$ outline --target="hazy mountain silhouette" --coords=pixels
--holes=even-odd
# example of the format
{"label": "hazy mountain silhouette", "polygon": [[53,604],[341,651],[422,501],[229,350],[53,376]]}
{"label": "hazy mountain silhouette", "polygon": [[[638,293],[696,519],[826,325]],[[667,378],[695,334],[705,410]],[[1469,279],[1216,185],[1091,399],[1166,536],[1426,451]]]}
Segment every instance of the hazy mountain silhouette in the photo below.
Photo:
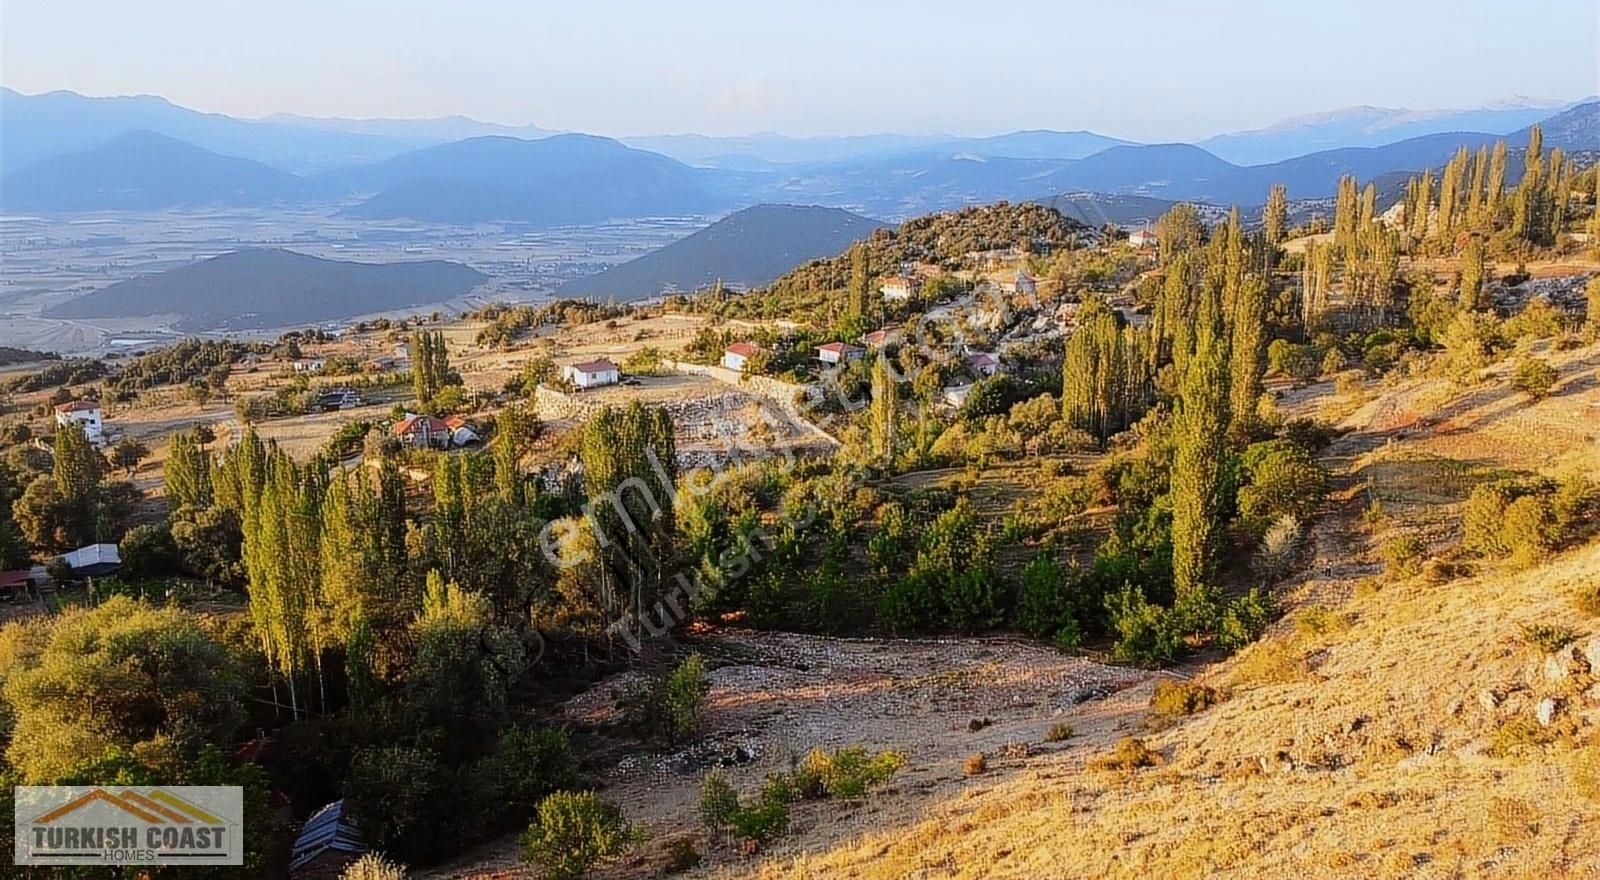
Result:
{"label": "hazy mountain silhouette", "polygon": [[720,281],[733,288],[748,288],[765,284],[805,262],[837,253],[886,224],[841,209],[809,206],[767,204],[740,210],[678,241],[600,273],[568,282],[559,289],[561,295],[629,300],[652,297],[670,288],[688,292]]}
{"label": "hazy mountain silhouette", "polygon": [[306,195],[308,182],[292,174],[248,159],[222,155],[149,131],[131,131],[82,152],[51,157],[4,175],[0,182],[0,206],[13,211],[68,212],[94,210],[144,210],[211,205],[250,206],[298,200]]}
{"label": "hazy mountain silhouette", "polygon": [[401,218],[450,223],[508,221],[544,225],[574,224],[640,216],[693,214],[715,209],[724,202],[714,194],[706,173],[655,153],[633,149],[611,139],[582,135],[561,135],[535,140],[498,137],[475,138],[421,150],[331,177],[352,192],[377,192],[375,196],[348,211],[349,215],[366,218]]}
{"label": "hazy mountain silhouette", "polygon": [[177,314],[179,328],[196,330],[270,328],[338,319],[363,314],[441,302],[466,294],[488,277],[464,265],[440,260],[378,264],[330,260],[281,249],[252,249],[229,253],[162,272],[126,280],[45,310],[45,317],[80,318],[109,318]]}

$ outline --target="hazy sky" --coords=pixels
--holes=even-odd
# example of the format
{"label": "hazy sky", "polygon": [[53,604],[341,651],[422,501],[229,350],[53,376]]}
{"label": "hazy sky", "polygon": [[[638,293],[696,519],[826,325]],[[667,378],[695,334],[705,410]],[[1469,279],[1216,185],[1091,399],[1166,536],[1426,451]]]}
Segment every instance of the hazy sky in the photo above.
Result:
{"label": "hazy sky", "polygon": [[726,135],[768,130],[797,134],[897,131],[981,134],[1023,128],[1091,129],[1142,140],[1187,139],[1356,104],[1428,108],[1474,106],[1514,94],[1567,100],[1599,92],[1600,4],[1593,0],[999,0],[951,2],[936,0],[568,0],[29,0],[2,0],[0,9],[0,82],[27,93],[64,87],[90,94],[158,94],[190,107],[249,116],[289,111],[313,115],[421,117],[458,113],[492,121],[618,135],[692,131]]}

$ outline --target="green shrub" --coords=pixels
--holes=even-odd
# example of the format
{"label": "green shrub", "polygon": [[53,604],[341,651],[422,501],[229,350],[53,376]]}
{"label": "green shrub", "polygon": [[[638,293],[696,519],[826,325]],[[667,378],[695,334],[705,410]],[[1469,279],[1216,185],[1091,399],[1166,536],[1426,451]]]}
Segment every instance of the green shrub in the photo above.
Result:
{"label": "green shrub", "polygon": [[1214,688],[1190,682],[1164,680],[1157,683],[1151,698],[1150,706],[1159,715],[1170,717],[1182,717],[1196,714],[1220,701],[1220,695]]}
{"label": "green shrub", "polygon": [[702,656],[696,652],[691,654],[668,674],[652,676],[643,687],[623,696],[622,705],[624,713],[645,735],[658,738],[670,745],[680,742],[693,734],[698,726],[709,689]]}
{"label": "green shrub", "polygon": [[[1535,479],[1503,479],[1479,485],[1472,490],[1463,509],[1463,543],[1466,548],[1486,556],[1503,558],[1514,555],[1537,556],[1560,536],[1555,533],[1555,512],[1548,498],[1553,488],[1547,481]],[[1524,497],[1535,499],[1517,510],[1514,523],[1510,508]]]}
{"label": "green shrub", "polygon": [[1545,361],[1537,358],[1529,357],[1518,362],[1513,373],[1512,386],[1534,398],[1542,398],[1553,388],[1559,378],[1557,372]]}
{"label": "green shrub", "polygon": [[1151,750],[1141,739],[1125,736],[1120,739],[1110,751],[1096,757],[1089,762],[1089,769],[1103,771],[1130,771],[1142,768],[1158,766],[1162,762],[1161,755]]}
{"label": "green shrub", "polygon": [[1270,592],[1257,588],[1253,588],[1245,595],[1234,599],[1227,603],[1220,617],[1217,634],[1219,645],[1227,650],[1236,651],[1259,638],[1277,614],[1276,602]]}
{"label": "green shrub", "polygon": [[1574,604],[1577,609],[1586,615],[1600,617],[1600,582],[1581,589],[1574,599]]}
{"label": "green shrub", "polygon": [[807,754],[795,772],[793,780],[793,791],[801,797],[816,798],[824,795],[844,799],[856,798],[864,795],[869,788],[887,781],[904,765],[905,757],[901,752],[886,751],[870,756],[863,747],[855,746],[841,748],[831,753],[817,748]]}
{"label": "green shrub", "polygon": [[737,794],[723,774],[718,771],[713,771],[703,778],[699,806],[699,816],[702,823],[708,830],[719,832],[730,826],[734,815],[739,809],[739,802]]}
{"label": "green shrub", "polygon": [[542,798],[555,791],[572,788],[576,782],[577,762],[571,751],[568,735],[565,729],[515,726],[502,733],[493,763],[501,798],[509,807],[530,812]]}
{"label": "green shrub", "polygon": [[1070,723],[1060,722],[1053,725],[1047,732],[1045,738],[1045,742],[1061,742],[1069,739],[1076,734],[1075,728]]}
{"label": "green shrub", "polygon": [[1546,624],[1522,624],[1519,628],[1520,641],[1546,654],[1552,654],[1575,641],[1580,635],[1578,631],[1562,625]]}
{"label": "green shrub", "polygon": [[986,757],[982,752],[971,754],[964,762],[963,769],[964,775],[969,777],[982,775],[988,771],[988,766]]}
{"label": "green shrub", "polygon": [[546,877],[556,880],[576,880],[600,861],[620,854],[630,842],[630,829],[619,807],[601,799],[593,792],[559,792],[548,796],[539,804],[535,818],[521,839],[524,860],[540,867]]}
{"label": "green shrub", "polygon": [[1413,535],[1404,535],[1387,541],[1381,549],[1389,572],[1397,577],[1408,578],[1420,572],[1423,553],[1427,547],[1421,539]]}
{"label": "green shrub", "polygon": [[1157,666],[1175,659],[1180,647],[1180,638],[1174,631],[1163,608],[1147,601],[1142,591],[1130,585],[1125,586],[1105,599],[1109,625],[1118,638],[1112,652],[1115,659],[1145,666]]}
{"label": "green shrub", "polygon": [[1506,721],[1497,729],[1488,749],[1488,753],[1496,757],[1505,757],[1522,748],[1543,745],[1553,741],[1557,735],[1554,730],[1540,725],[1536,719],[1524,716],[1519,716]]}
{"label": "green shrub", "polygon": [[1303,609],[1294,621],[1296,631],[1304,635],[1322,635],[1348,626],[1348,619],[1324,606],[1312,605]]}

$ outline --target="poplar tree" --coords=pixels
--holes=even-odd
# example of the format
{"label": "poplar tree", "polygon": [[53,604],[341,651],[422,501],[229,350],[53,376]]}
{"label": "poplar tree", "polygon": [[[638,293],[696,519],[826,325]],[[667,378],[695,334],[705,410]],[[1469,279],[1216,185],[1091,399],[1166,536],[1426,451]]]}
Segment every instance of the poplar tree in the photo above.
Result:
{"label": "poplar tree", "polygon": [[1067,342],[1063,365],[1062,414],[1064,420],[1103,441],[1132,424],[1142,413],[1147,401],[1152,358],[1139,333],[1124,323],[1118,314],[1098,299],[1089,299],[1079,313],[1077,329]]}
{"label": "poplar tree", "polygon": [[1263,212],[1263,229],[1270,253],[1275,253],[1276,248],[1282,243],[1288,223],[1288,203],[1286,186],[1280,184],[1276,184],[1271,187]]}
{"label": "poplar tree", "polygon": [[106,472],[106,460],[87,437],[82,425],[75,421],[69,421],[64,425],[58,426],[53,439],[51,472],[57,496],[66,515],[65,519],[75,540],[87,541],[95,536],[100,497],[100,483]]}
{"label": "poplar tree", "polygon": [[1195,206],[1180,202],[1158,218],[1154,225],[1158,248],[1158,259],[1161,264],[1167,264],[1179,255],[1199,246],[1204,239],[1204,225]]}
{"label": "poplar tree", "polygon": [[210,459],[199,447],[192,436],[187,433],[176,433],[170,436],[168,458],[163,468],[164,484],[169,508],[174,511],[185,506],[206,507],[211,504],[212,494]]}
{"label": "poplar tree", "polygon": [[1354,263],[1360,206],[1356,179],[1350,175],[1344,175],[1340,180],[1336,194],[1333,247],[1343,255],[1347,264]]}
{"label": "poplar tree", "polygon": [[1482,242],[1475,234],[1468,241],[1463,250],[1461,257],[1458,303],[1461,308],[1468,311],[1479,309],[1483,304],[1483,290],[1485,278],[1485,259]]}
{"label": "poplar tree", "polygon": [[1260,278],[1252,277],[1243,281],[1235,296],[1230,349],[1231,354],[1229,408],[1231,415],[1230,435],[1239,440],[1247,439],[1255,428],[1257,403],[1263,392],[1264,354],[1267,287]]}
{"label": "poplar tree", "polygon": [[1180,384],[1173,425],[1176,446],[1171,477],[1173,576],[1179,602],[1209,594],[1220,553],[1223,525],[1225,436],[1229,422],[1228,353],[1219,322],[1205,314],[1214,310],[1203,308],[1199,320],[1195,351]]}
{"label": "poplar tree", "polygon": [[892,368],[887,357],[881,356],[875,360],[872,376],[871,392],[870,433],[871,452],[874,458],[887,466],[892,466],[897,450],[898,393]]}
{"label": "poplar tree", "polygon": [[1507,164],[1507,150],[1505,140],[1500,140],[1494,145],[1491,156],[1485,193],[1484,214],[1484,224],[1493,224],[1498,217],[1503,201]]}
{"label": "poplar tree", "polygon": [[[1428,238],[1429,222],[1432,206],[1433,171],[1428,167],[1417,181],[1416,195],[1412,211],[1406,218],[1412,240],[1420,242]],[[1369,189],[1373,190],[1375,203],[1375,187],[1369,183]]]}
{"label": "poplar tree", "polygon": [[604,406],[584,427],[581,448],[589,521],[595,525],[600,548],[599,599],[601,608],[612,617],[640,621],[659,597],[672,562],[677,523],[672,503],[677,479],[677,459],[671,415],[661,408],[647,407],[636,401],[625,409]]}
{"label": "poplar tree", "polygon": [[846,318],[853,320],[863,318],[868,314],[870,268],[868,252],[864,243],[858,243],[852,247],[850,254],[851,273],[847,290]]}

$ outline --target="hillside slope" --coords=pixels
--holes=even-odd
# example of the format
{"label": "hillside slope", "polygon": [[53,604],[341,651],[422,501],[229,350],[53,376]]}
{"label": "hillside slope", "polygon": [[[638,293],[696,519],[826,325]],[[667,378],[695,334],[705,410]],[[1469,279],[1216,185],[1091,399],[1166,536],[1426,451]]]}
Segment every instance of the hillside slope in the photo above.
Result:
{"label": "hillside slope", "polygon": [[806,261],[838,253],[885,224],[841,209],[790,205],[759,205],[730,215],[678,241],[593,276],[577,279],[560,287],[561,296],[592,296],[628,300],[655,296],[670,287],[689,292],[720,281],[732,288],[747,288],[765,284]]}
{"label": "hillside slope", "polygon": [[[1581,650],[1600,651],[1600,621],[1577,610],[1573,597],[1600,579],[1600,543],[1591,542],[1523,572],[1490,562],[1455,580],[1383,575],[1378,547],[1402,531],[1420,535],[1434,557],[1453,558],[1459,508],[1469,487],[1498,468],[1600,477],[1594,414],[1600,403],[1600,345],[1547,355],[1562,375],[1550,397],[1535,404],[1505,386],[1507,363],[1490,384],[1462,393],[1435,379],[1413,380],[1376,392],[1344,422],[1352,430],[1324,453],[1341,489],[1316,527],[1316,558],[1305,580],[1287,596],[1288,615],[1264,640],[1229,660],[1188,670],[1228,698],[1197,715],[1162,724],[1144,706],[1154,686],[1148,682],[1106,700],[1065,746],[1037,745],[994,763],[990,774],[965,780],[952,761],[934,786],[873,802],[873,809],[823,822],[762,861],[717,876],[897,878],[907,876],[951,877],[1580,877],[1600,872],[1600,689],[1593,674],[1551,663],[1519,635],[1524,623],[1571,627]],[[1130,733],[1159,753],[1161,765],[1132,771],[1090,771],[1087,762]],[[1535,720],[1536,706],[1548,697],[1562,707],[1548,728]],[[1332,393],[1323,385],[1295,406],[1311,412]],[[1383,503],[1382,521],[1365,516],[1370,486]]]}
{"label": "hillside slope", "polygon": [[442,260],[376,264],[330,260],[279,249],[258,249],[233,252],[166,271],[123,281],[48,309],[46,317],[84,318],[179,314],[178,328],[193,330],[267,328],[315,322],[444,301],[465,294],[487,277],[467,266]]}

